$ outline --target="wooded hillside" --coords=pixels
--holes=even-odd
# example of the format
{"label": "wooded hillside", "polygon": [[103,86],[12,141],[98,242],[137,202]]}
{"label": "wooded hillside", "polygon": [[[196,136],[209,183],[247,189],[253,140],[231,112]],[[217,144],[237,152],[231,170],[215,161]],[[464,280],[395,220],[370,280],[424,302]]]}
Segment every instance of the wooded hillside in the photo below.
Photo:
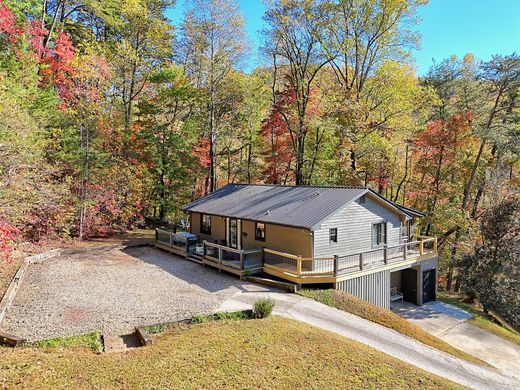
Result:
{"label": "wooded hillside", "polygon": [[449,290],[460,257],[480,241],[479,217],[501,201],[518,194],[520,57],[516,54],[500,55],[485,63],[469,54],[462,59],[453,57],[434,63],[425,78],[416,75],[410,50],[420,42],[414,31],[417,10],[426,0],[269,0],[263,64],[248,75],[240,70],[250,48],[239,6],[235,0],[192,1],[181,25],[173,26],[166,15],[174,0],[0,0],[0,247],[7,256],[17,242],[49,240],[55,237],[93,237],[107,235],[139,225],[176,223],[183,217],[180,208],[191,200],[231,182],[258,183],[368,186],[394,201],[428,213],[421,223],[421,233],[441,237],[442,265]]}

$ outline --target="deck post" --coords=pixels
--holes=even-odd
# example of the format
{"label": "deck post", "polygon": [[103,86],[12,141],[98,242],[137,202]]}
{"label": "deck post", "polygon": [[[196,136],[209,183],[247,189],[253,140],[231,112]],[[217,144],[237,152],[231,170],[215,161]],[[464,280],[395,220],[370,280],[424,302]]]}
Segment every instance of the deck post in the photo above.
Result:
{"label": "deck post", "polygon": [[420,242],[420,256],[423,256],[424,254],[424,242],[422,239]]}
{"label": "deck post", "polygon": [[205,264],[204,260],[206,256],[206,249],[205,240],[203,240],[202,243],[202,249],[203,255],[202,264],[203,268],[205,268]]}
{"label": "deck post", "polygon": [[403,250],[403,255],[405,261],[407,258],[407,245],[404,245]]}
{"label": "deck post", "polygon": [[223,256],[222,246],[219,245],[218,248],[219,267],[219,273],[221,273],[222,261],[222,254]]}
{"label": "deck post", "polygon": [[387,265],[388,263],[388,249],[386,246],[384,249],[384,264]]}
{"label": "deck post", "polygon": [[338,255],[334,255],[334,276],[337,276],[339,267],[339,257]]}
{"label": "deck post", "polygon": [[157,243],[158,239],[158,235],[159,237],[158,230],[159,229],[155,229],[155,240]]}
{"label": "deck post", "polygon": [[360,270],[363,270],[363,253],[360,253],[359,256],[359,266]]}
{"label": "deck post", "polygon": [[173,234],[171,233],[169,233],[169,243],[170,249],[173,245]]}
{"label": "deck post", "polygon": [[298,256],[296,260],[297,262],[297,274],[298,278],[301,278],[301,268],[302,256]]}
{"label": "deck post", "polygon": [[433,249],[435,254],[438,254],[438,249],[437,244],[438,246],[437,237],[435,237],[434,240],[433,245]]}
{"label": "deck post", "polygon": [[244,269],[244,254],[243,250],[241,250],[240,255],[240,270],[243,271]]}

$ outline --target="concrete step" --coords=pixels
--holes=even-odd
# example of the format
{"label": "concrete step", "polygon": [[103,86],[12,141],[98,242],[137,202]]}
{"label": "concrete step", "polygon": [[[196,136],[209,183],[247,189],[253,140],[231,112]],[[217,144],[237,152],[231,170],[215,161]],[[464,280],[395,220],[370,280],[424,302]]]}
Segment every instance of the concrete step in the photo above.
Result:
{"label": "concrete step", "polygon": [[136,348],[143,346],[141,341],[136,332],[124,335],[103,335],[104,353],[116,352],[120,352]]}

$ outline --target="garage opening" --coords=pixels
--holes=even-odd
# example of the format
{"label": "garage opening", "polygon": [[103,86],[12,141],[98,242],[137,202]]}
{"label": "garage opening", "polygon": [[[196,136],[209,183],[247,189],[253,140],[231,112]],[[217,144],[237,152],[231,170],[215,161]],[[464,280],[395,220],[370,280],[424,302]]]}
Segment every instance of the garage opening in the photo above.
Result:
{"label": "garage opening", "polygon": [[406,269],[398,271],[392,272],[390,276],[391,298],[391,302],[401,301],[405,301],[417,304],[417,271],[413,269]]}

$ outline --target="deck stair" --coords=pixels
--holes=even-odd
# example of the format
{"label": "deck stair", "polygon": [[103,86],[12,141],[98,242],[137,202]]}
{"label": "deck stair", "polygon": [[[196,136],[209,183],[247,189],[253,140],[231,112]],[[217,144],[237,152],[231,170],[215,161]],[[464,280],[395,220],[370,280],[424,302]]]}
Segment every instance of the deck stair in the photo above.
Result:
{"label": "deck stair", "polygon": [[252,276],[244,276],[243,280],[276,288],[290,292],[297,292],[299,288],[298,284],[286,281],[280,278],[264,273],[262,273]]}

